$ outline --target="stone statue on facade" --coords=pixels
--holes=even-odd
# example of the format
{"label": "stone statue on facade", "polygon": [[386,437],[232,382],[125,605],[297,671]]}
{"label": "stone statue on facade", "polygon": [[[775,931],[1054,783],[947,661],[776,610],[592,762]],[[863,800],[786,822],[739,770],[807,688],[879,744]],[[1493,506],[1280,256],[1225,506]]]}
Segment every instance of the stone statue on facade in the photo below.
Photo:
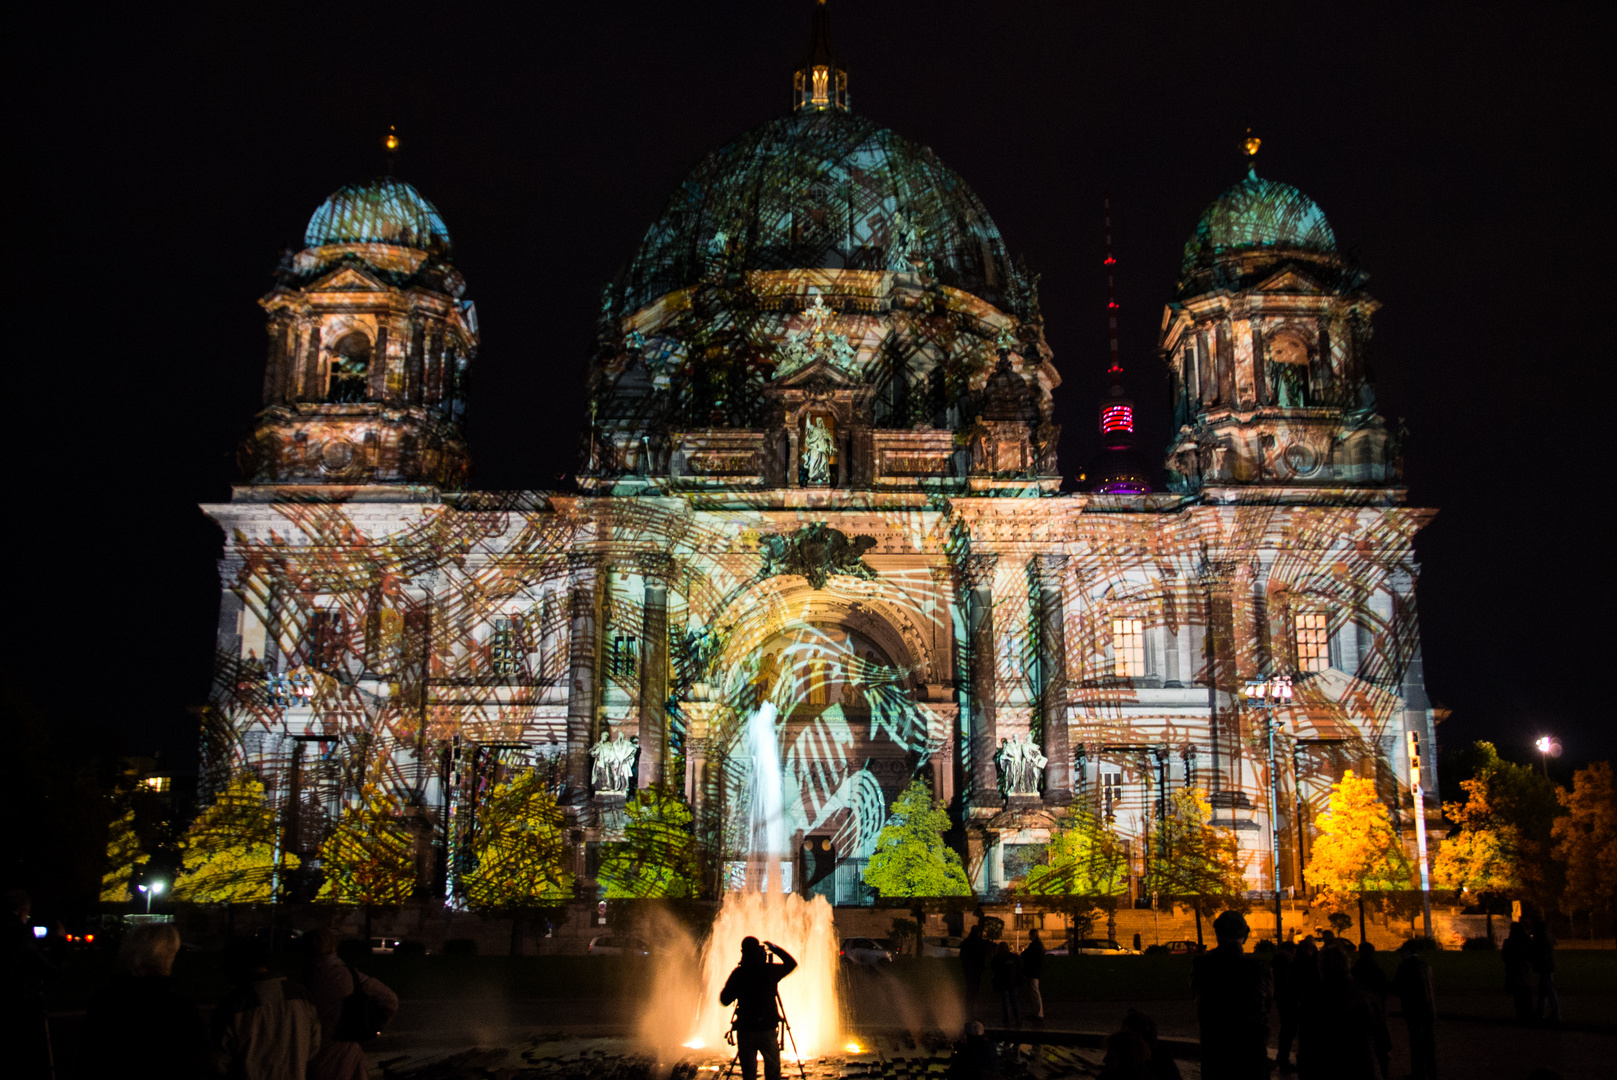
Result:
{"label": "stone statue on facade", "polygon": [[827,484],[830,479],[830,459],[832,451],[831,435],[822,417],[816,416],[810,422],[805,431],[805,446],[803,460],[808,484]]}
{"label": "stone statue on facade", "polygon": [[592,781],[596,794],[607,795],[624,795],[628,793],[629,782],[639,751],[638,741],[629,739],[620,731],[613,735],[603,732],[602,739],[589,751],[594,761],[592,769]]}
{"label": "stone statue on facade", "polygon": [[1029,733],[1001,740],[1001,746],[996,758],[1002,773],[1004,792],[1007,796],[1038,796],[1040,780],[1048,759],[1033,741]]}

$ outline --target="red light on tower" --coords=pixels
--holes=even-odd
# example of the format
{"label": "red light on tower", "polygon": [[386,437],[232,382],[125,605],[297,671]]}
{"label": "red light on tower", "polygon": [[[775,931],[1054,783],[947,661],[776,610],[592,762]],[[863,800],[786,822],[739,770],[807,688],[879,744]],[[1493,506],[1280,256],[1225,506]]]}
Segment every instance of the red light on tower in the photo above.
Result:
{"label": "red light on tower", "polygon": [[1132,407],[1128,405],[1115,404],[1103,408],[1101,418],[1101,430],[1103,434],[1121,431],[1132,434],[1133,426]]}

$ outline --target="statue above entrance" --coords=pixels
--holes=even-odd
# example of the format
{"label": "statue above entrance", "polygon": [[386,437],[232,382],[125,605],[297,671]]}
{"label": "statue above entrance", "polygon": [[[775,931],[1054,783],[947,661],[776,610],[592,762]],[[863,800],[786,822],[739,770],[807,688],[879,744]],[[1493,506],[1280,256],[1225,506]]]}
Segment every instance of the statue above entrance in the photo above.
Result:
{"label": "statue above entrance", "polygon": [[792,574],[804,576],[813,589],[823,589],[830,575],[839,574],[873,581],[877,576],[876,571],[862,561],[863,554],[876,545],[875,538],[859,534],[850,539],[845,533],[818,521],[804,526],[790,534],[769,534],[759,537],[759,547],[764,557],[760,579]]}

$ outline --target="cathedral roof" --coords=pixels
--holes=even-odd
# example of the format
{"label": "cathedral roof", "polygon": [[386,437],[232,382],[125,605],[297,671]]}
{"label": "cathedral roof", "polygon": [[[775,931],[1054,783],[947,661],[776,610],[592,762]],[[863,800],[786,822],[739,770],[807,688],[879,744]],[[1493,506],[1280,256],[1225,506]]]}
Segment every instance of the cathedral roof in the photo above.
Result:
{"label": "cathedral roof", "polygon": [[338,244],[385,244],[424,250],[434,249],[446,251],[452,246],[449,233],[437,209],[411,184],[385,175],[368,182],[347,185],[328,197],[311,216],[305,235],[305,244],[309,249]]}
{"label": "cathedral roof", "polygon": [[692,171],[647,232],[624,281],[619,311],[630,312],[665,294],[697,283],[719,259],[732,271],[837,268],[906,271],[929,262],[928,272],[943,282],[1000,306],[1010,286],[1011,269],[1001,236],[976,194],[928,148],[914,143],[867,119],[841,110],[803,111],[766,123],[713,152]]}
{"label": "cathedral roof", "polygon": [[1205,210],[1184,249],[1181,271],[1186,273],[1218,256],[1256,250],[1295,251],[1332,255],[1337,252],[1334,234],[1321,209],[1307,196],[1291,185],[1258,177],[1252,170],[1247,177],[1227,190]]}

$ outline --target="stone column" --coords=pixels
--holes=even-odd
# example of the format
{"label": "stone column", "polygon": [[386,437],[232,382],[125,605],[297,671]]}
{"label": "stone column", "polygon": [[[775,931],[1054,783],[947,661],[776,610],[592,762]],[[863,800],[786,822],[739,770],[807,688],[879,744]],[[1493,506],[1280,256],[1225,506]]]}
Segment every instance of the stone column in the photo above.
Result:
{"label": "stone column", "polygon": [[1042,749],[1047,759],[1044,777],[1044,795],[1047,802],[1065,804],[1072,799],[1072,767],[1066,711],[1066,655],[1064,631],[1064,584],[1067,555],[1045,554],[1034,557],[1033,570],[1039,593],[1040,639],[1039,643],[1040,707],[1042,718]]}
{"label": "stone column", "polygon": [[568,767],[565,798],[575,806],[588,802],[590,770],[589,750],[595,734],[599,612],[604,559],[597,553],[569,555],[570,601],[570,642],[569,651],[570,685],[568,702],[567,739]]}
{"label": "stone column", "polygon": [[970,798],[976,806],[999,806],[998,780],[994,756],[997,745],[997,726],[995,716],[996,679],[996,657],[993,615],[992,585],[998,555],[968,555],[964,570],[969,633],[970,664],[969,729]]}
{"label": "stone column", "polygon": [[639,568],[644,580],[639,730],[641,753],[639,776],[640,787],[663,783],[667,774],[668,755],[666,702],[668,665],[667,620],[669,578],[673,568],[673,560],[665,554],[649,553],[639,556]]}

